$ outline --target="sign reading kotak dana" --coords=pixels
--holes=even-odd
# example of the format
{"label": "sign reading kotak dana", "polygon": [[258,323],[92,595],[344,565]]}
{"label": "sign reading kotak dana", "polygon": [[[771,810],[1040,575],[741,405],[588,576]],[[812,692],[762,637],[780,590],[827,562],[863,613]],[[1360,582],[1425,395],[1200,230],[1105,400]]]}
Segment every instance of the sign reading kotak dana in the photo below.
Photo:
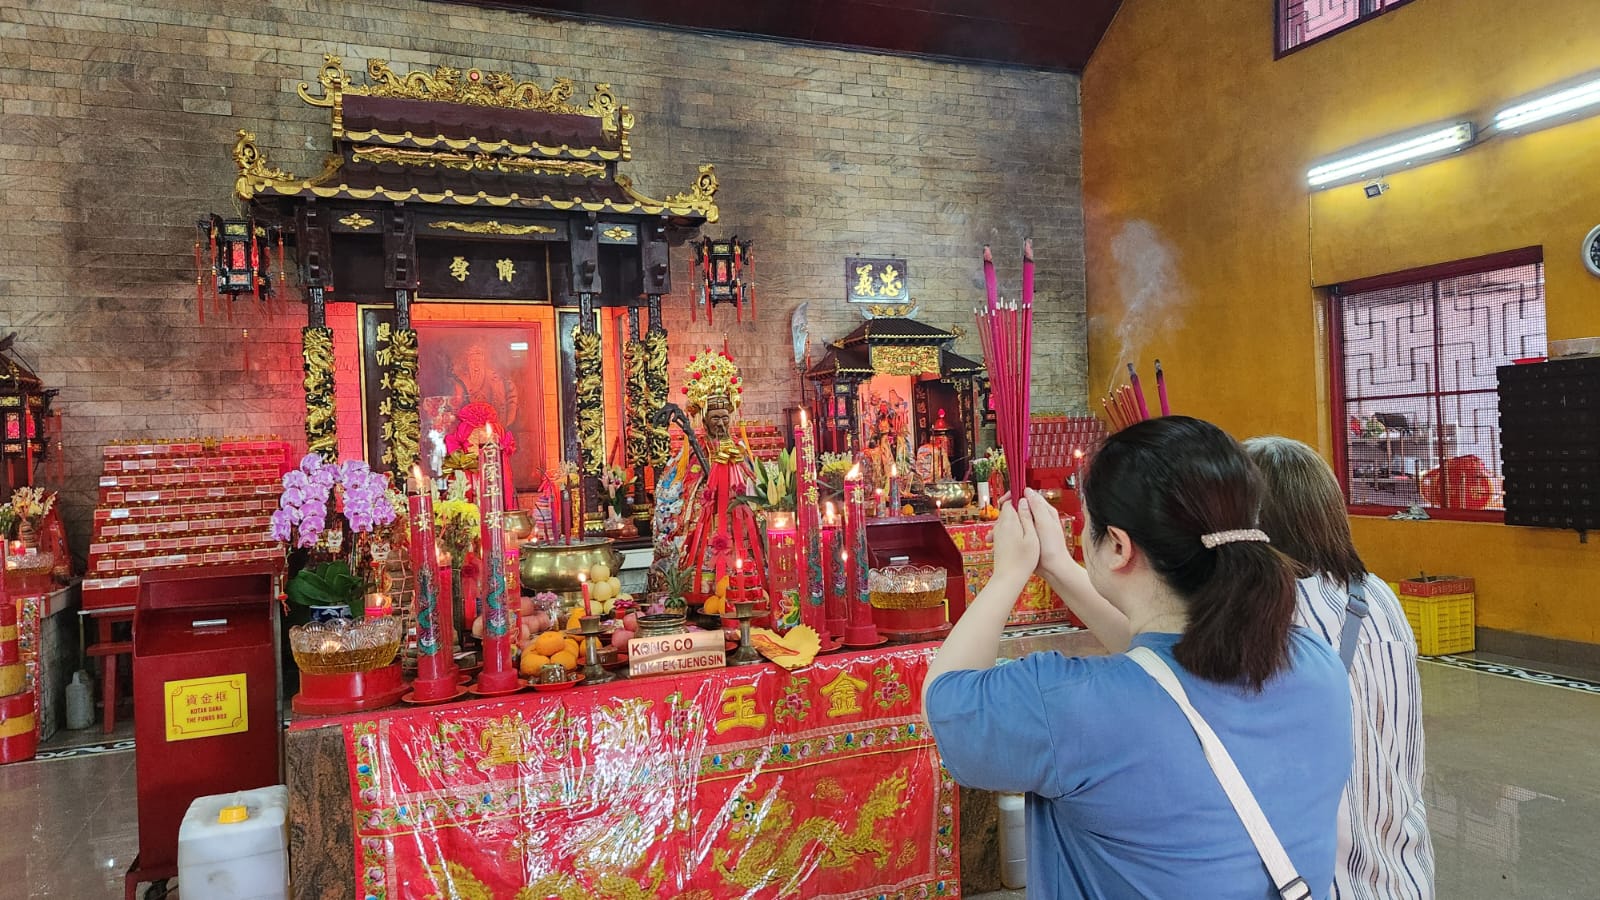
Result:
{"label": "sign reading kotak dana", "polygon": [[248,728],[247,677],[245,673],[234,674],[165,682],[163,686],[166,718],[166,740],[170,742],[245,732]]}
{"label": "sign reading kotak dana", "polygon": [[724,667],[726,663],[723,634],[719,631],[699,631],[678,634],[630,639],[629,644],[629,676],[670,673],[676,673]]}

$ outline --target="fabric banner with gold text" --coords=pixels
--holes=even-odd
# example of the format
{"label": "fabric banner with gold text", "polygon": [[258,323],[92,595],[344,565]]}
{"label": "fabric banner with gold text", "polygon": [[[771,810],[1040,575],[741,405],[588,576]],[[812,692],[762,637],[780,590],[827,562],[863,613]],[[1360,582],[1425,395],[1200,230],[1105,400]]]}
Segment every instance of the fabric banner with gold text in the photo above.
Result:
{"label": "fabric banner with gold text", "polygon": [[694,898],[919,898],[959,896],[955,786],[943,769],[920,710],[920,687],[932,647],[918,646],[827,656],[794,673],[766,664],[678,676],[663,676],[442,707],[393,710],[347,721],[343,726],[354,794],[357,898],[495,900]]}

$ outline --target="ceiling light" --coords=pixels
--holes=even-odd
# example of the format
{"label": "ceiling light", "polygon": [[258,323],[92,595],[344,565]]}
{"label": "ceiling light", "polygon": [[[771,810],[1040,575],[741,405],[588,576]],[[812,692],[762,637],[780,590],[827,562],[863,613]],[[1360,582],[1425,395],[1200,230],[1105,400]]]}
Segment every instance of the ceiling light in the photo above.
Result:
{"label": "ceiling light", "polygon": [[1600,78],[1592,78],[1586,81],[1511,106],[1497,113],[1494,122],[1498,130],[1514,130],[1560,118],[1575,118],[1600,112]]}
{"label": "ceiling light", "polygon": [[1397,167],[1445,155],[1461,149],[1473,142],[1474,130],[1471,122],[1457,122],[1446,127],[1431,129],[1420,134],[1351,153],[1314,166],[1306,174],[1311,187],[1326,187],[1334,184],[1379,174]]}

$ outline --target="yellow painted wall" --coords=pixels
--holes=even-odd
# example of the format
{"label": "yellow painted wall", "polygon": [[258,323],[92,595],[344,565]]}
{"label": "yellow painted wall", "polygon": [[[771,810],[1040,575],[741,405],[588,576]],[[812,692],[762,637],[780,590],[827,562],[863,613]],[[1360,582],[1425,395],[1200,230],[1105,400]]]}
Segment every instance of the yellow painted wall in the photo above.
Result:
{"label": "yellow painted wall", "polygon": [[[1161,358],[1171,380],[1174,410],[1211,419],[1238,436],[1277,432],[1331,448],[1326,400],[1326,354],[1318,317],[1321,285],[1537,244],[1545,248],[1549,336],[1554,339],[1600,334],[1600,281],[1581,268],[1578,243],[1600,219],[1600,117],[1523,136],[1495,137],[1454,157],[1384,177],[1392,190],[1368,201],[1357,184],[1311,195],[1304,183],[1310,163],[1346,147],[1461,114],[1483,125],[1510,100],[1600,67],[1600,31],[1580,25],[1592,17],[1594,0],[1419,0],[1275,62],[1271,3],[1175,3],[1170,0],[1126,0],[1082,79],[1091,386],[1104,387],[1125,359]],[[1424,570],[1477,576],[1480,626],[1600,644],[1600,540],[1580,546],[1576,534],[1483,524],[1356,519],[1355,536],[1369,567],[1392,578]],[[1170,279],[1155,281],[1148,322],[1118,331],[1142,284],[1135,263],[1140,221],[1148,224],[1172,259]]]}

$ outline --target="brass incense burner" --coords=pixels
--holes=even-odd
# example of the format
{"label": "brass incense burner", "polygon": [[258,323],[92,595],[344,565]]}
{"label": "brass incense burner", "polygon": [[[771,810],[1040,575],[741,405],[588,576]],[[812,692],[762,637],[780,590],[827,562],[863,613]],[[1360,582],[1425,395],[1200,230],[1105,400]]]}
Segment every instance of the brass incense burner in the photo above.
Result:
{"label": "brass incense burner", "polygon": [[520,545],[519,573],[522,592],[530,596],[546,591],[566,595],[578,595],[581,590],[578,574],[589,572],[596,564],[605,565],[615,574],[620,570],[621,558],[610,538],[588,538],[583,540],[564,544],[527,542]]}
{"label": "brass incense burner", "polygon": [[924,491],[925,495],[938,502],[942,509],[964,509],[973,503],[975,496],[975,489],[972,483],[965,481],[941,481],[927,487]]}

